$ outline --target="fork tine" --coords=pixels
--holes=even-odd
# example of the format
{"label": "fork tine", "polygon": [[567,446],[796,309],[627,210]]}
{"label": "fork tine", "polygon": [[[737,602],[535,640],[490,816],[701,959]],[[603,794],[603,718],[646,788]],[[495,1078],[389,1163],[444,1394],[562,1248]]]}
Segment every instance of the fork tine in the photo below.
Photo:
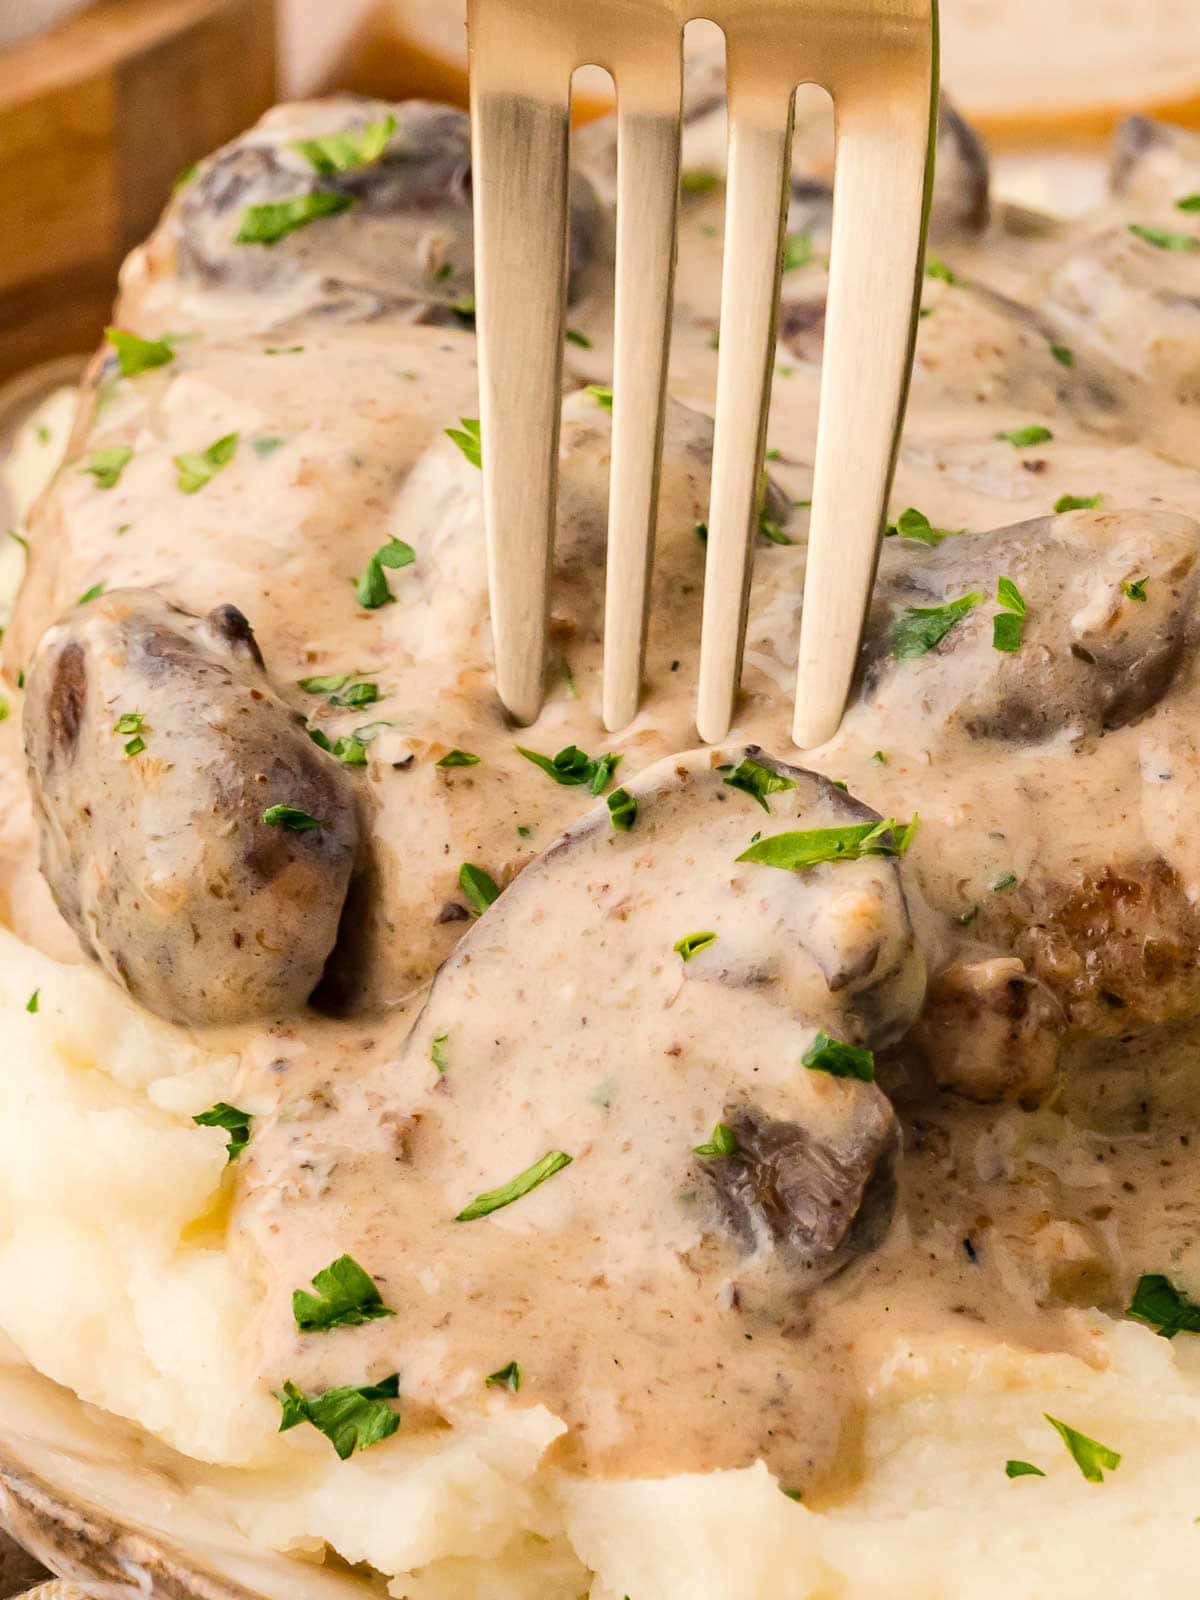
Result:
{"label": "fork tine", "polygon": [[477,322],[484,506],[497,692],[518,724],[535,720],[543,700],[546,620],[556,500],[567,233],[567,161],[572,57],[543,19],[516,18],[509,6],[470,0],[472,163],[475,225]]}
{"label": "fork tine", "polygon": [[682,84],[682,37],[678,25],[668,26],[659,49],[647,49],[648,39],[641,39],[641,58],[629,75],[618,78],[618,182],[612,448],[607,549],[603,697],[604,725],[613,732],[627,725],[636,714],[642,677],[650,576],[656,519],[674,267]]}
{"label": "fork tine", "polygon": [[926,22],[924,39],[904,62],[896,61],[836,98],[838,127],[831,259],[812,508],[800,640],[793,741],[803,749],[822,743],[836,731],[848,698],[873,579],[904,412],[920,296],[923,244],[928,212],[937,88],[931,24]]}
{"label": "fork tine", "polygon": [[792,91],[740,106],[731,52],[729,75],[729,151],[714,448],[705,576],[696,728],[703,742],[720,742],[727,734],[733,717],[744,641],[754,527],[766,429],[766,410],[773,363],[776,307],[792,124]]}

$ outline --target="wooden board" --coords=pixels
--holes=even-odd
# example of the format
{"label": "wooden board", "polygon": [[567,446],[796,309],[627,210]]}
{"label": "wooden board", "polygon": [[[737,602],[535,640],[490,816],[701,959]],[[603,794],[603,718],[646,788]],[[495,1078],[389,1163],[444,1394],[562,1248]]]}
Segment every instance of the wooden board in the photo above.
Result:
{"label": "wooden board", "polygon": [[101,0],[94,8],[50,33],[0,53],[0,340],[0,379],[36,362],[91,347],[108,317],[120,261],[153,225],[180,170],[254,121],[273,102],[275,86],[275,0]]}

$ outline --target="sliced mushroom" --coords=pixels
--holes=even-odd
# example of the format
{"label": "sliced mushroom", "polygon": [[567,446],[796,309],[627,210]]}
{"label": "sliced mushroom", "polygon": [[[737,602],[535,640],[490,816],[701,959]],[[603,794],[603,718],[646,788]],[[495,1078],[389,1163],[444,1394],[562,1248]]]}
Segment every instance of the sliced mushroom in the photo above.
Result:
{"label": "sliced mushroom", "polygon": [[[489,1083],[530,1110],[530,1139],[548,1149],[577,1150],[587,1124],[554,1107],[577,1104],[580,1084],[606,1084],[609,1133],[589,1140],[588,1175],[573,1189],[577,1226],[603,1231],[622,1205],[630,1139],[656,1211],[701,1180],[708,1222],[745,1284],[761,1272],[782,1273],[791,1290],[819,1282],[879,1242],[890,1218],[899,1130],[892,1108],[875,1083],[805,1068],[800,1060],[820,1029],[840,1041],[875,1049],[903,1035],[921,1007],[925,970],[895,858],[868,855],[793,871],[737,860],[756,834],[874,823],[879,817],[829,781],[750,749],[732,751],[729,762],[752,761],[776,783],[768,815],[705,750],[660,763],[628,785],[639,809],[631,831],[615,830],[605,807],[596,807],[523,872],[457,947],[435,982],[425,1014],[406,1047],[408,1064],[428,1062],[435,1038],[453,1023],[452,1094],[469,1098]],[[694,1153],[719,1122],[733,1130],[738,1150]],[[627,1125],[620,1118],[648,1097],[654,1111]],[[575,1087],[569,1098],[553,1086],[565,1073]],[[583,965],[562,966],[563,950],[578,952]],[[675,946],[699,932],[693,952]]]}
{"label": "sliced mushroom", "polygon": [[227,605],[201,620],[147,591],[118,589],[79,607],[46,633],[30,670],[24,720],[29,779],[39,824],[42,872],[83,949],[140,1002],[171,1021],[203,1025],[287,1014],[304,1005],[333,947],[357,852],[359,831],[353,790],[345,772],[310,741],[301,720],[273,691],[247,619]]}
{"label": "sliced mushroom", "polygon": [[1109,184],[1111,193],[1125,201],[1152,206],[1159,210],[1175,211],[1176,202],[1200,191],[1200,136],[1179,126],[1138,115],[1125,118],[1116,129],[1110,153]]}

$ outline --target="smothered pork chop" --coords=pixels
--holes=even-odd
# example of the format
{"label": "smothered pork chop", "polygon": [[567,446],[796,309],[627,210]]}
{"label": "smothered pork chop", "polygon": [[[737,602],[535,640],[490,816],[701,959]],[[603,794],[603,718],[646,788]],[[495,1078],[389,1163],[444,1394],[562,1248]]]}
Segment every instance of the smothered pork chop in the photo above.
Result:
{"label": "smothered pork chop", "polygon": [[1084,1594],[1180,1579],[1194,1568],[1198,1294],[1195,1021],[1200,1012],[1200,621],[1200,152],[1191,136],[1139,121],[1117,141],[1109,206],[1068,223],[989,202],[985,151],[947,106],[909,422],[852,704],[836,738],[802,754],[788,740],[821,348],[830,204],[820,127],[801,115],[742,701],[729,743],[698,751],[692,721],[710,470],[722,179],[703,162],[724,110],[708,76],[690,76],[678,289],[643,710],[615,737],[597,716],[608,467],[612,129],[588,129],[574,182],[551,683],[537,724],[510,727],[492,690],[481,513],[466,122],[448,108],[336,99],[282,108],[198,169],[125,269],[115,326],[89,372],[63,465],[27,519],[28,564],[3,645],[16,715],[1,725],[10,1066],[0,1095],[2,1327],[40,1372],[168,1442],[178,1471],[258,1545],[385,1576],[397,1597],[954,1596]]}

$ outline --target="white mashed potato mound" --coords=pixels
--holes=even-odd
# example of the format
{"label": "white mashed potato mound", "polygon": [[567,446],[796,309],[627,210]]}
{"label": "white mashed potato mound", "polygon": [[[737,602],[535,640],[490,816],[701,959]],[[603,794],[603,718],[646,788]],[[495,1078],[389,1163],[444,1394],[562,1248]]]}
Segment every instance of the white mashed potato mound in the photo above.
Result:
{"label": "white mashed potato mound", "polygon": [[[879,1600],[1092,1599],[1098,1582],[1124,1599],[1189,1584],[1200,1556],[1200,1346],[1185,1338],[1171,1343],[1134,1324],[1091,1319],[1094,1361],[951,1342],[897,1344],[862,1417],[861,1477],[840,1502],[815,1512],[786,1498],[765,1467],[652,1481],[585,1482],[558,1473],[546,1456],[564,1425],[543,1408],[503,1409],[473,1430],[397,1436],[343,1463],[311,1429],[277,1435],[278,1406],[255,1375],[249,1346],[256,1296],[253,1267],[228,1235],[225,1134],[193,1125],[192,1114],[231,1092],[235,1063],[140,1012],[98,973],[56,965],[0,930],[0,999],[4,1058],[0,1093],[0,1326],[36,1368],[95,1404],[136,1422],[197,1461],[195,1495],[264,1546],[317,1561],[326,1547],[387,1574],[396,1600]],[[1122,1454],[1103,1484],[1087,1483],[1042,1414],[1048,1411]],[[1009,1457],[1038,1464],[1046,1477],[1006,1478]]]}

